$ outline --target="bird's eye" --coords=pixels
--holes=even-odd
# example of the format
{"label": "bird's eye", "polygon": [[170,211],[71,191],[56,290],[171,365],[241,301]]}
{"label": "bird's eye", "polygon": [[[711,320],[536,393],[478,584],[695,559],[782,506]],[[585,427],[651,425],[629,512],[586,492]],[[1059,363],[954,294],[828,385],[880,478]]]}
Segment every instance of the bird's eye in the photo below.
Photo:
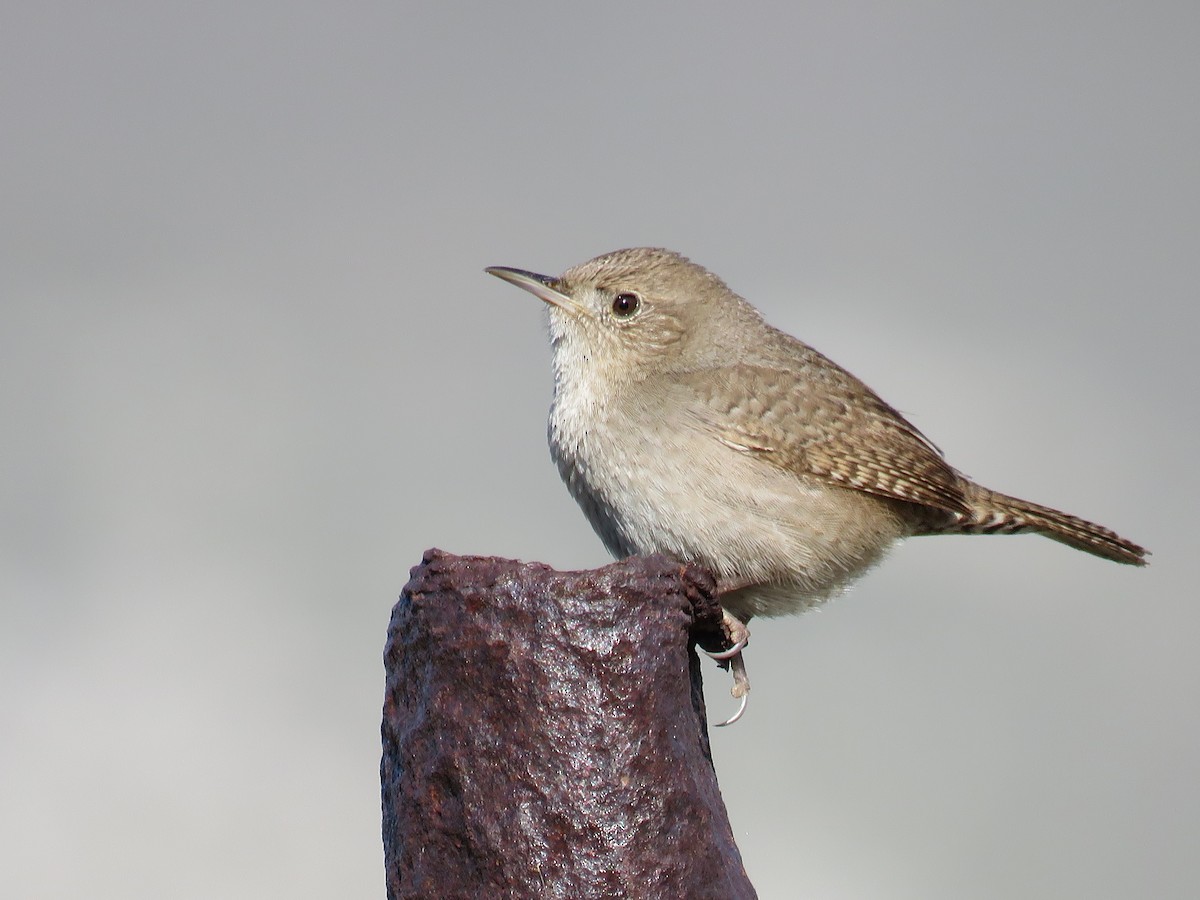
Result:
{"label": "bird's eye", "polygon": [[641,299],[637,294],[630,292],[621,292],[614,297],[612,305],[612,311],[614,316],[619,319],[628,319],[634,316],[639,310],[641,306]]}

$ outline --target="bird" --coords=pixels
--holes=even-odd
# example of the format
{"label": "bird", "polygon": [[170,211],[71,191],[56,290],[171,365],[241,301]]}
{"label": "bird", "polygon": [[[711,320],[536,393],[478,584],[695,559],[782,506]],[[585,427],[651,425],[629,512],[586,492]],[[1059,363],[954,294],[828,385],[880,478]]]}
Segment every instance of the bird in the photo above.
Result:
{"label": "bird", "polygon": [[558,472],[604,545],[616,558],[657,553],[704,567],[715,575],[730,649],[713,655],[734,670],[733,694],[742,704],[724,726],[740,719],[750,690],[743,655],[750,619],[800,613],[842,592],[905,538],[928,535],[1039,534],[1104,559],[1136,566],[1146,565],[1147,550],[1102,525],[983,487],[949,464],[937,446],[861,380],[807,344],[768,324],[758,310],[716,275],[671,249],[638,246],[606,253],[552,276],[498,265],[484,271],[540,297],[548,310],[554,387],[547,437]]}

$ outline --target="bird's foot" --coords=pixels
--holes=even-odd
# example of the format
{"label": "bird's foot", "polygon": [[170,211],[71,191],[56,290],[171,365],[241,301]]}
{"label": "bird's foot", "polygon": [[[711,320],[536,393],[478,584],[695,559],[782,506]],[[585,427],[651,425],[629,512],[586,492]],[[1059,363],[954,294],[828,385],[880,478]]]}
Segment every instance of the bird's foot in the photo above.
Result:
{"label": "bird's foot", "polygon": [[734,681],[731,693],[734,698],[741,700],[738,710],[726,721],[717,723],[717,727],[723,727],[737,722],[743,715],[747,707],[750,685],[742,652],[749,642],[749,631],[744,623],[725,610],[723,614],[722,626],[727,639],[731,645],[729,649],[717,652],[705,651],[709,656],[718,661],[722,668],[727,668],[731,671]]}
{"label": "bird's foot", "polygon": [[748,643],[750,635],[747,626],[740,620],[726,610],[723,610],[722,627],[730,647],[722,651],[703,651],[708,655],[719,662],[727,661],[739,656]]}
{"label": "bird's foot", "polygon": [[740,703],[736,712],[729,718],[723,722],[717,723],[716,727],[724,727],[736,723],[743,715],[747,707],[750,685],[743,657],[740,652],[729,661],[729,667],[733,675],[734,683],[731,693],[734,698],[740,698]]}

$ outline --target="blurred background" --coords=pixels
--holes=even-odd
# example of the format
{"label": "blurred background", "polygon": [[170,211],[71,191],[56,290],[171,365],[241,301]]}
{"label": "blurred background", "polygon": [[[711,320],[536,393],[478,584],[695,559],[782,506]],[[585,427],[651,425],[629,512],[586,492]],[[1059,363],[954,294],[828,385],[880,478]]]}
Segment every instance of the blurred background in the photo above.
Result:
{"label": "blurred background", "polygon": [[[1148,570],[1119,567],[1036,538],[912,540],[838,602],[801,618],[757,622],[749,662],[755,693],[745,721],[712,734],[715,762],[747,870],[763,898],[1193,898],[1200,892],[1200,691],[1196,352],[1200,203],[1199,7],[1191,3],[792,4],[8,3],[0,13],[0,133],[0,867],[5,897],[383,897],[378,772],[383,643],[391,606],[426,547],[592,568],[608,559],[550,464],[543,429],[552,386],[541,304],[481,271],[497,263],[552,273],[618,246],[666,245],[713,269],[776,323],[857,373],[936,441],[955,465],[990,486],[1104,522],[1155,551]],[[729,714],[728,677],[708,667],[709,714]]]}

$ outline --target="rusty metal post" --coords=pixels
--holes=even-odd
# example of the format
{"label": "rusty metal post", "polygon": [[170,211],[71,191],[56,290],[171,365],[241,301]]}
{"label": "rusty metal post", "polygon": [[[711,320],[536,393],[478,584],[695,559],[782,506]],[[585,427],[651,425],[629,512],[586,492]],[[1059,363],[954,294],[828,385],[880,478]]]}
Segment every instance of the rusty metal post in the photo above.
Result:
{"label": "rusty metal post", "polygon": [[545,566],[492,558],[456,557],[433,549],[426,553],[394,609],[388,635],[381,775],[386,878],[388,898],[755,898],[742,865],[712,768],[695,640],[714,641],[721,615],[710,575],[662,557],[634,558],[595,571],[560,573]]}

